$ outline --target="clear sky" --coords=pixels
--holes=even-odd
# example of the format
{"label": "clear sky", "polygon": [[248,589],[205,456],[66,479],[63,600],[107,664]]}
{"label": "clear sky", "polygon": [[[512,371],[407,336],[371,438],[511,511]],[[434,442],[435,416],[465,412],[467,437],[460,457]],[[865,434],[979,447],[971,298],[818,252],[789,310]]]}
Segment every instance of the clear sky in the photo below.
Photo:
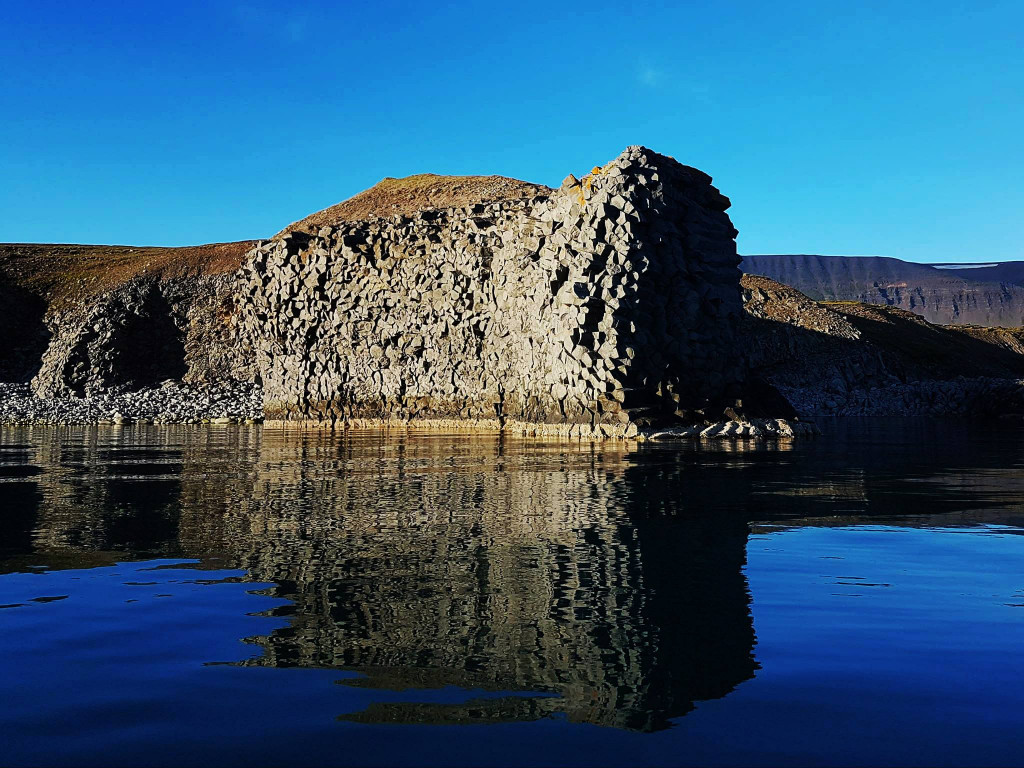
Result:
{"label": "clear sky", "polygon": [[612,159],[628,144],[643,144],[706,171],[732,200],[741,253],[883,254],[918,261],[1024,259],[1024,1],[898,2],[487,2],[189,2],[0,0],[0,240],[175,245],[265,237],[292,221],[350,196],[383,178],[422,172],[500,174],[551,184]]}

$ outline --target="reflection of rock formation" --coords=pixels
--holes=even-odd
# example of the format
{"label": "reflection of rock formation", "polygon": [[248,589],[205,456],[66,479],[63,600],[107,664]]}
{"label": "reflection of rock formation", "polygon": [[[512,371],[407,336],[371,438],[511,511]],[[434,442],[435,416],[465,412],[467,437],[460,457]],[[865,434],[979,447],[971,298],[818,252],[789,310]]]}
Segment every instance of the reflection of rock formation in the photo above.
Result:
{"label": "reflection of rock formation", "polygon": [[5,504],[0,520],[0,570],[37,565],[80,567],[137,557],[193,556],[219,567],[242,566],[292,603],[278,613],[289,616],[289,626],[253,640],[265,651],[253,664],[355,669],[367,675],[349,684],[396,688],[454,685],[491,692],[463,704],[377,703],[350,718],[368,721],[455,723],[531,719],[557,712],[577,721],[652,731],[685,713],[699,700],[722,696],[754,673],[753,634],[743,568],[747,521],[849,515],[930,514],[931,525],[973,509],[972,519],[998,521],[1019,507],[1024,489],[1012,481],[1020,445],[1015,434],[1004,445],[986,434],[964,468],[964,435],[928,426],[914,433],[907,426],[900,444],[866,432],[782,451],[745,444],[656,446],[625,454],[621,445],[519,443],[494,437],[348,436],[240,428],[10,429],[0,431],[0,484]]}
{"label": "reflection of rock formation", "polygon": [[136,558],[148,552],[164,554],[176,551],[178,506],[181,486],[181,446],[176,446],[170,432],[154,445],[153,434],[130,431],[111,432],[80,427],[11,429],[0,433],[0,449],[19,454],[36,473],[23,492],[37,498],[36,511],[26,532],[36,548],[58,555],[62,563],[69,557],[77,556],[87,565],[96,559],[82,556],[86,553],[130,553]]}
{"label": "reflection of rock formation", "polygon": [[[40,500],[36,484],[31,480],[33,467],[15,457],[13,461],[8,461],[7,446],[0,445],[0,493],[3,499],[3,510],[0,514],[0,564],[6,559],[31,552],[33,548],[32,533],[35,527]],[[0,565],[0,573],[4,570]]]}
{"label": "reflection of rock formation", "polygon": [[[291,625],[257,641],[266,649],[258,665],[354,668],[369,675],[354,684],[393,688],[455,686],[556,693],[558,698],[489,698],[462,705],[380,705],[356,717],[377,720],[467,721],[533,717],[560,710],[574,720],[646,730],[666,726],[669,718],[687,713],[695,700],[722,696],[753,673],[753,633],[742,574],[747,526],[741,518],[714,521],[648,508],[628,491],[632,461],[625,456],[563,450],[519,453],[494,438],[339,443],[317,435],[267,436],[252,474],[239,476],[231,505],[211,516],[206,505],[185,505],[181,526],[182,545],[196,555],[222,549],[258,579],[277,582],[276,594],[294,602]],[[658,492],[683,493],[677,470],[648,473],[663,478]]]}
{"label": "reflection of rock formation", "polygon": [[[922,434],[900,432],[917,451],[875,437],[862,444],[851,438],[770,451],[750,444],[656,446],[626,453],[621,445],[519,443],[492,437],[351,436],[238,428],[137,428],[0,430],[0,475],[7,509],[0,519],[0,571],[35,564],[80,567],[138,557],[193,556],[219,567],[242,566],[288,600],[289,626],[254,640],[265,652],[252,664],[344,668],[366,673],[352,685],[398,688],[457,686],[491,692],[462,704],[378,703],[350,718],[378,722],[469,722],[531,719],[558,712],[574,720],[650,731],[687,712],[695,701],[721,696],[754,673],[753,634],[742,568],[748,521],[846,514],[959,514],[989,506],[975,520],[1002,514],[1021,500],[1021,489],[1008,482],[1004,447],[973,451],[971,471],[952,483],[944,467],[963,467],[959,443],[928,427]],[[940,481],[922,493],[923,479]]]}
{"label": "reflection of rock formation", "polygon": [[[31,486],[41,499],[32,541],[54,561],[66,565],[77,552],[85,564],[144,553],[193,556],[247,569],[254,579],[276,582],[275,593],[292,601],[289,626],[257,639],[265,654],[253,664],[353,668],[369,676],[351,684],[393,688],[456,686],[493,690],[497,694],[460,705],[379,704],[352,717],[365,720],[465,722],[534,718],[561,711],[573,720],[648,730],[690,710],[695,700],[722,696],[753,673],[753,632],[742,573],[746,528],[742,517],[707,519],[679,464],[638,468],[635,454],[616,453],[622,446],[519,445],[493,437],[398,439],[375,437],[339,441],[331,435],[237,429],[205,432],[154,428],[112,432],[38,433],[26,442],[31,464],[45,469]],[[507,696],[501,691],[546,693],[553,696]]]}
{"label": "reflection of rock formation", "polygon": [[[622,446],[521,443],[496,438],[351,436],[238,428],[203,430],[155,427],[114,430],[38,428],[0,431],[0,475],[8,511],[0,520],[0,571],[43,561],[54,567],[81,567],[143,556],[192,556],[221,567],[245,567],[254,579],[274,582],[290,625],[254,640],[265,652],[253,664],[345,668],[367,674],[349,684],[394,688],[457,686],[492,692],[462,704],[378,703],[348,718],[378,722],[471,722],[531,719],[561,712],[573,720],[646,730],[663,727],[698,701],[723,695],[754,673],[753,635],[742,568],[748,521],[879,513],[953,515],[990,505],[993,515],[1021,498],[1016,485],[1007,484],[1005,454],[975,455],[976,462],[1000,468],[991,487],[972,485],[990,476],[975,471],[952,483],[940,468],[961,460],[954,444],[931,431],[912,438],[922,457],[873,439],[870,450],[850,453],[851,440],[771,450],[740,442],[713,446],[647,447],[627,454]],[[940,486],[917,494],[928,476],[938,477]]]}
{"label": "reflection of rock formation", "polygon": [[565,711],[572,720],[645,729],[664,726],[668,717],[686,714],[694,699],[721,697],[753,672],[753,637],[741,571],[746,532],[716,530],[710,537],[688,525],[648,526],[635,533],[626,527],[593,527],[567,532],[573,540],[506,541],[488,535],[486,519],[476,518],[464,526],[423,530],[401,537],[356,536],[338,543],[320,569],[311,569],[304,579],[284,580],[277,593],[298,605],[293,625],[261,641],[267,652],[258,664],[336,666],[368,672],[368,685],[398,688],[451,684],[501,690],[537,690],[561,694],[548,708]]}

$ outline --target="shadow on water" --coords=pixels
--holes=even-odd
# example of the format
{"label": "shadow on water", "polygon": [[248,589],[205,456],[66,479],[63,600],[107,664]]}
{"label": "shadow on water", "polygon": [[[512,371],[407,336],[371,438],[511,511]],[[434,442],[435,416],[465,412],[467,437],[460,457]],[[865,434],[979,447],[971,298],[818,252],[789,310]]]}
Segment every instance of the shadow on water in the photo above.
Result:
{"label": "shadow on water", "polygon": [[560,713],[572,721],[644,731],[660,730],[704,700],[720,698],[756,674],[755,636],[744,566],[750,524],[881,520],[911,525],[954,524],[961,521],[1020,522],[1019,435],[955,422],[909,421],[897,424],[835,422],[822,440],[772,447],[735,443],[712,446],[577,446],[529,443],[481,437],[338,437],[316,432],[279,432],[255,428],[7,429],[0,431],[0,484],[6,503],[0,518],[0,572],[35,567],[83,567],[151,557],[197,557],[205,568],[245,568],[253,581],[273,583],[272,594],[290,601],[276,612],[288,625],[250,639],[263,653],[242,665],[352,670],[363,674],[343,684],[395,690],[452,686],[496,692],[463,704],[377,702],[344,718],[361,722],[446,724],[532,720]]}

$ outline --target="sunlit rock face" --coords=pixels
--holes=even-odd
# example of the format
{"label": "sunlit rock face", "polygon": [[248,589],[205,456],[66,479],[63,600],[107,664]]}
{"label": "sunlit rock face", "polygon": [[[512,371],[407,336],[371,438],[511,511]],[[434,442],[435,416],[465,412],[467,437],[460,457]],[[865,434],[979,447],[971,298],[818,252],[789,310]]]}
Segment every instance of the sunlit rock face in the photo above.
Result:
{"label": "sunlit rock face", "polygon": [[742,394],[743,369],[732,326],[742,310],[734,229],[725,211],[730,205],[705,174],[642,147],[630,147],[612,162],[543,196],[325,226],[314,235],[298,231],[256,246],[241,272],[239,294],[240,322],[256,350],[268,418],[325,420],[338,423],[454,421],[510,431],[602,436],[635,434],[638,427],[715,419]]}

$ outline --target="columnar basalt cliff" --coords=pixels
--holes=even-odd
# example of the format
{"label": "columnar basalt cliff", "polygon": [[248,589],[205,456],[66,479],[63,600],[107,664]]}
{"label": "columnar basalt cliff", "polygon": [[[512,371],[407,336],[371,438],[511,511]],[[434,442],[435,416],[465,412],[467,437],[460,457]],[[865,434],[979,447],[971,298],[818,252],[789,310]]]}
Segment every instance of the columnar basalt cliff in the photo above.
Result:
{"label": "columnar basalt cliff", "polygon": [[242,269],[239,292],[240,326],[254,348],[268,419],[328,421],[345,425],[458,421],[459,425],[577,436],[628,436],[645,427],[719,420],[744,394],[744,367],[734,334],[742,308],[734,229],[726,211],[730,204],[706,174],[639,146],[577,181],[570,175],[557,191],[526,198],[326,225],[315,233],[294,231],[257,246]]}
{"label": "columnar basalt cliff", "polygon": [[896,308],[816,301],[763,277],[741,277],[728,201],[703,173],[637,145],[578,180],[570,175],[557,190],[505,177],[420,175],[386,179],[356,196],[297,221],[270,239],[180,248],[0,243],[0,325],[9,341],[0,354],[0,423],[160,423],[269,420],[334,426],[480,430],[568,437],[783,437],[816,431],[798,416],[934,414],[1014,415],[1024,413],[1024,329],[934,326]]}

